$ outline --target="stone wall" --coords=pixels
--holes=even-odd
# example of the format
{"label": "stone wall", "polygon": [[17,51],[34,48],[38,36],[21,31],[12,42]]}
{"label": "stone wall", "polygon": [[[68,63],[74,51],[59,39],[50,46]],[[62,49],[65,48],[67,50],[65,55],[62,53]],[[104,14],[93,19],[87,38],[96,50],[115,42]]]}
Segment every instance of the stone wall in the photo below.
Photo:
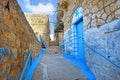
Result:
{"label": "stone wall", "polygon": [[[120,56],[119,58],[120,54],[120,43],[119,45],[120,37],[120,19],[116,19],[118,20],[115,20],[111,22],[101,26],[100,28],[92,28],[85,31],[85,43],[92,48],[94,49],[92,50],[90,49],[86,46],[86,55],[87,63],[90,68],[94,74],[96,76],[97,80],[118,80],[120,79]],[[119,66],[119,67],[118,67],[112,64],[115,64]],[[97,52],[93,51],[96,50],[97,50]],[[102,56],[98,55],[101,54]],[[107,61],[110,60],[111,62]],[[102,57],[103,56],[105,57]]]}
{"label": "stone wall", "polygon": [[72,22],[72,20],[74,12],[78,6],[82,6],[83,8],[83,13],[84,31],[85,35],[84,33],[86,43],[92,47],[97,50],[105,56],[105,58],[102,57],[90,49],[86,47],[86,57],[87,63],[91,70],[94,74],[96,76],[97,80],[119,80],[120,78],[120,69],[115,66],[105,59],[106,58],[110,60],[114,63],[120,66],[120,57],[119,59],[120,53],[120,45],[119,47],[120,35],[120,0],[70,0],[66,2],[68,3],[68,9],[66,10],[63,9],[64,13],[64,15],[62,19],[64,23],[64,33],[71,28]]}
{"label": "stone wall", "polygon": [[64,23],[64,32],[69,28],[71,27],[72,20],[74,12],[78,6],[82,4],[83,3],[79,0],[71,0],[67,1],[68,3],[68,9],[66,10],[64,10],[64,15],[62,19]]}
{"label": "stone wall", "polygon": [[64,13],[64,15],[62,19],[64,23],[64,31],[66,31],[71,25],[72,20],[74,11],[75,11],[78,6],[82,6],[83,8],[83,12],[84,26],[85,30],[92,27],[98,27],[106,23],[116,19],[116,18],[120,18],[120,0],[70,0],[66,2],[68,3],[68,9],[66,10],[63,9]]}
{"label": "stone wall", "polygon": [[59,46],[59,47],[62,52],[64,45],[64,33],[62,32],[55,32],[54,37],[54,41],[51,41],[50,44],[51,46],[55,45],[53,46]]}
{"label": "stone wall", "polygon": [[65,33],[61,32],[59,34],[59,45],[60,49],[62,49],[64,44],[62,43],[64,43],[63,39],[64,41],[64,34]]}
{"label": "stone wall", "polygon": [[93,27],[98,27],[104,24],[116,19],[116,18],[120,18],[120,0],[88,0],[90,1],[83,0],[85,1],[81,4],[83,5],[84,21],[85,22],[84,25],[85,29],[87,29]]}
{"label": "stone wall", "polygon": [[56,32],[54,34],[54,42],[55,42],[58,47],[59,45],[59,34],[60,33]]}
{"label": "stone wall", "polygon": [[[20,76],[21,72],[22,68],[23,69],[25,61],[26,61],[27,56],[28,55],[23,53],[25,52],[29,52],[31,49],[33,52],[32,57],[35,59],[40,51],[40,41],[39,43],[32,29],[28,23],[25,17],[18,4],[16,0],[0,0],[0,80],[18,80]],[[5,48],[6,50],[6,54],[5,51],[1,51]],[[5,53],[2,53],[3,52]]]}
{"label": "stone wall", "polygon": [[50,29],[49,16],[44,14],[34,14],[26,13],[25,15],[29,23],[36,34],[37,38],[40,34],[41,35],[43,40],[46,42],[47,46],[49,46],[50,36]]}

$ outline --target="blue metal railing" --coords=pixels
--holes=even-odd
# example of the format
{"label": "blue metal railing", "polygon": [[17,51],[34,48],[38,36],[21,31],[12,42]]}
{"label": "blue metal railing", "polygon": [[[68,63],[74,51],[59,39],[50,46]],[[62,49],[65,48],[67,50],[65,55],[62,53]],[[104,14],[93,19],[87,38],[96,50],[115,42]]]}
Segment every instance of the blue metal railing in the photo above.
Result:
{"label": "blue metal railing", "polygon": [[24,76],[24,74],[28,66],[29,62],[29,61],[31,58],[30,59],[32,52],[33,51],[30,51],[27,58],[26,62],[23,69],[19,80],[22,80]]}
{"label": "blue metal railing", "polygon": [[39,37],[39,38],[41,42],[43,47],[46,48],[47,47],[45,42],[42,38],[40,34]]}
{"label": "blue metal railing", "polygon": [[37,58],[35,58],[37,59],[32,61],[32,64],[29,68],[29,70],[27,70],[27,73],[24,80],[32,80],[32,75],[33,77],[34,72],[41,60],[44,53],[45,55],[46,51],[45,49],[41,49],[41,50]]}
{"label": "blue metal railing", "polygon": [[108,58],[101,52],[93,48],[86,44],[85,40],[84,43],[86,46],[87,47],[102,57],[111,63],[115,66],[120,69],[120,65],[117,64],[113,61]]}

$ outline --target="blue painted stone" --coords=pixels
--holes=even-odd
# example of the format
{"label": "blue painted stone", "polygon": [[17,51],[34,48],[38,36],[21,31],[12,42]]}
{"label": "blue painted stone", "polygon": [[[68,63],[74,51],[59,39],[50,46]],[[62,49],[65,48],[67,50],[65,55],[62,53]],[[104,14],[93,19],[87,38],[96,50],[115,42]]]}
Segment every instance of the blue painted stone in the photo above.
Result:
{"label": "blue painted stone", "polygon": [[7,77],[5,76],[9,73],[5,72],[2,74],[0,74],[0,78]]}
{"label": "blue painted stone", "polygon": [[17,49],[15,48],[12,49],[11,58],[17,58]]}
{"label": "blue painted stone", "polygon": [[8,54],[8,49],[6,48],[0,48],[0,54]]}
{"label": "blue painted stone", "polygon": [[[101,79],[110,80],[114,80],[114,79],[118,80],[120,79],[120,75],[116,73],[120,71],[116,66],[112,64],[113,63],[115,63],[116,65],[120,66],[120,56],[119,58],[120,54],[120,19],[116,19],[118,20],[115,20],[109,23],[107,23],[103,25],[98,28],[91,28],[85,31],[85,40],[86,44],[87,44],[94,49],[98,51],[108,59],[103,58],[104,57],[102,57],[92,50],[91,50],[86,47],[86,55],[87,63],[90,68],[95,75],[98,80],[103,80]],[[106,59],[113,61],[112,62],[110,62]],[[104,72],[104,76],[103,74]]]}
{"label": "blue painted stone", "polygon": [[9,76],[7,80],[12,80],[12,76]]}

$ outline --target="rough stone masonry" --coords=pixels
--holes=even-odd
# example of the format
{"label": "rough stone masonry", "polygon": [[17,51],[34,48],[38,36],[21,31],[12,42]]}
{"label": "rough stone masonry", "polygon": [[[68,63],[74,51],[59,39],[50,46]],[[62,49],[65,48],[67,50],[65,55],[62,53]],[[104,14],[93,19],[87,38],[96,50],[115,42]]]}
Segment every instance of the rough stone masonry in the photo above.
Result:
{"label": "rough stone masonry", "polygon": [[[67,10],[61,7],[63,11],[64,13],[63,17],[61,18],[64,23],[64,33],[71,28],[74,11],[80,6],[83,8],[83,16],[84,34],[84,38],[87,44],[100,52],[102,52],[104,56],[108,59],[112,61],[116,64],[120,66],[120,29],[120,0],[68,0],[59,0],[61,3],[65,1],[66,1]],[[87,63],[91,70],[94,74],[97,80],[120,80],[120,69],[115,66],[99,55],[93,51],[85,47],[85,52]],[[70,35],[69,36],[71,39]]]}
{"label": "rough stone masonry", "polygon": [[[32,58],[33,56],[34,60],[37,56],[39,52],[41,47],[40,48],[40,43],[37,39],[32,29],[28,23],[25,17],[18,4],[16,0],[0,0],[0,51],[1,49],[0,58],[0,80],[10,80],[10,79],[14,80],[18,80],[22,69],[24,64],[27,57],[27,55],[23,53],[32,50],[33,52]],[[2,53],[2,50],[5,50],[3,51],[5,54]]]}

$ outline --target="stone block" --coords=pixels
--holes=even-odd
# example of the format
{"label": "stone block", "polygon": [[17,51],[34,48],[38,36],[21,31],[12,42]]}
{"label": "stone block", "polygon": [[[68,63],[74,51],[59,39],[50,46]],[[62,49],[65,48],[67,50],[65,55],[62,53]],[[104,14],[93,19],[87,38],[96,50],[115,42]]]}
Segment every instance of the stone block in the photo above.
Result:
{"label": "stone block", "polygon": [[98,7],[99,6],[95,5],[93,6],[92,7],[91,12],[94,13],[98,12]]}
{"label": "stone block", "polygon": [[117,8],[117,7],[116,3],[112,3],[110,6],[110,9],[112,12],[116,10]]}
{"label": "stone block", "polygon": [[84,11],[84,15],[88,15],[90,11],[91,10],[87,9]]}
{"label": "stone block", "polygon": [[89,8],[89,5],[87,4],[85,5],[84,5],[83,9],[84,11]]}
{"label": "stone block", "polygon": [[98,4],[100,0],[93,0],[92,4],[94,5]]}
{"label": "stone block", "polygon": [[98,2],[98,8],[99,10],[103,9],[103,1],[99,1],[101,2]]}
{"label": "stone block", "polygon": [[12,15],[6,15],[8,16],[4,16],[4,20],[7,25],[14,26],[14,22],[11,16]]}
{"label": "stone block", "polygon": [[7,80],[5,76],[4,78],[0,78],[0,80]]}
{"label": "stone block", "polygon": [[3,72],[5,73],[0,73],[0,79],[1,80],[1,78],[3,78],[7,76],[7,72]]}
{"label": "stone block", "polygon": [[102,19],[97,19],[96,22],[97,26],[99,26],[105,23],[106,22]]}
{"label": "stone block", "polygon": [[104,6],[108,6],[111,2],[111,0],[104,0],[103,4],[104,2]]}
{"label": "stone block", "polygon": [[116,0],[118,1],[116,3],[118,8],[120,8],[120,0]]}
{"label": "stone block", "polygon": [[110,22],[112,20],[112,16],[110,15],[109,15],[106,21],[106,22]]}
{"label": "stone block", "polygon": [[20,48],[20,40],[18,39],[17,38],[15,44],[16,42],[16,47],[19,48]]}
{"label": "stone block", "polygon": [[111,12],[110,7],[111,6],[106,6],[108,7],[105,7],[105,11],[108,16]]}
{"label": "stone block", "polygon": [[96,19],[96,14],[93,14],[92,17],[92,19]]}
{"label": "stone block", "polygon": [[104,20],[108,19],[107,18],[107,14],[105,13],[103,14],[102,14],[101,18]]}
{"label": "stone block", "polygon": [[9,33],[6,35],[7,39],[7,40],[11,41],[15,41],[16,39],[16,35],[13,33]]}
{"label": "stone block", "polygon": [[91,21],[91,27],[96,27],[97,26],[96,23],[96,19],[95,19]]}
{"label": "stone block", "polygon": [[100,18],[104,12],[104,10],[102,10],[98,12],[97,11],[96,15],[99,19]]}
{"label": "stone block", "polygon": [[120,18],[120,9],[119,9],[115,11],[115,16],[118,18]]}
{"label": "stone block", "polygon": [[11,58],[15,59],[13,58],[17,58],[17,49],[15,48],[12,49]]}
{"label": "stone block", "polygon": [[9,75],[8,80],[12,80],[12,76],[10,76]]}

